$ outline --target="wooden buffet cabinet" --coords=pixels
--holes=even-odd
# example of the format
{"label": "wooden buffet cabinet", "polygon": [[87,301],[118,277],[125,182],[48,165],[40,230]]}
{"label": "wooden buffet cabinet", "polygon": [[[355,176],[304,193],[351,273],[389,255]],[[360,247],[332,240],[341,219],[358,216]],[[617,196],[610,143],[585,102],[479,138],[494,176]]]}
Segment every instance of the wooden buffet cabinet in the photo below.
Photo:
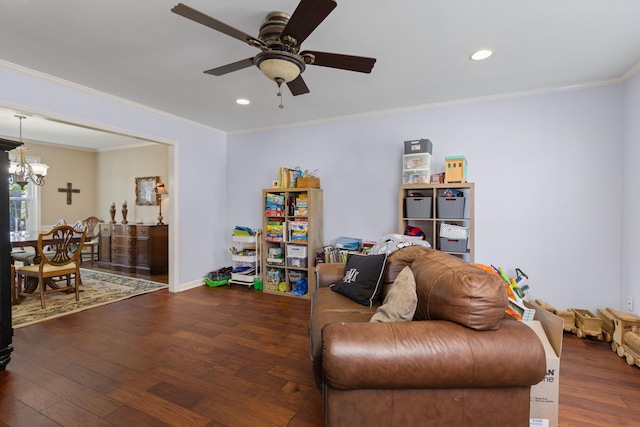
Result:
{"label": "wooden buffet cabinet", "polygon": [[168,225],[118,224],[101,223],[100,228],[100,237],[98,267],[112,270],[145,275],[162,274],[168,272]]}

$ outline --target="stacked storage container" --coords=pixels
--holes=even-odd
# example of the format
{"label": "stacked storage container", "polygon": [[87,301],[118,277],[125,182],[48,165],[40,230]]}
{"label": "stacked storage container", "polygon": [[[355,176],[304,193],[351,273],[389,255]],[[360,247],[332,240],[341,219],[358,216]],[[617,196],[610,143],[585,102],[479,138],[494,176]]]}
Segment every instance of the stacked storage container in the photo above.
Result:
{"label": "stacked storage container", "polygon": [[426,139],[407,141],[404,142],[403,169],[403,184],[422,184],[430,182],[432,158],[432,144],[430,140]]}

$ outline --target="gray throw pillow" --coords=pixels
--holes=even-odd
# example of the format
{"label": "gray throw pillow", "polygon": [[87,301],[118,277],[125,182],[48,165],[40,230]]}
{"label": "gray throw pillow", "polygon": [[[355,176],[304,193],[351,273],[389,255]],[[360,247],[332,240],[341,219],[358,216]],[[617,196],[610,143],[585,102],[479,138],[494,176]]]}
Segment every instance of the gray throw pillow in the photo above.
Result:
{"label": "gray throw pillow", "polygon": [[412,321],[417,305],[416,283],[411,269],[407,266],[400,272],[391,286],[382,304],[371,318],[370,322],[391,322]]}

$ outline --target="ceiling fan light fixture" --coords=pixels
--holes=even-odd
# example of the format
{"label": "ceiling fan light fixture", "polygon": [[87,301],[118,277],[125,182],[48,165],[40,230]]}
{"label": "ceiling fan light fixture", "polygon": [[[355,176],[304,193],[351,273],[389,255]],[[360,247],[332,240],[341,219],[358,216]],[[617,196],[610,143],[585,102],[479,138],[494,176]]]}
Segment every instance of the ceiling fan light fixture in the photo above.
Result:
{"label": "ceiling fan light fixture", "polygon": [[297,55],[286,52],[277,51],[275,52],[263,52],[257,55],[254,59],[254,63],[262,72],[265,76],[271,80],[276,81],[280,80],[288,83],[294,80],[304,71],[305,67],[304,61]]}
{"label": "ceiling fan light fixture", "polygon": [[480,61],[488,58],[493,55],[493,51],[489,49],[481,49],[477,51],[475,51],[472,55],[471,53],[470,59],[474,61]]}

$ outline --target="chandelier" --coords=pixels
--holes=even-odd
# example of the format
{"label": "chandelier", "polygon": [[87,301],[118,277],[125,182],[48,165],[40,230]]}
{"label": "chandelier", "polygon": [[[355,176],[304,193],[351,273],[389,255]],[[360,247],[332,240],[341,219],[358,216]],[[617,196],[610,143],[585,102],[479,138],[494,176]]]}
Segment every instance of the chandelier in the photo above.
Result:
{"label": "chandelier", "polygon": [[16,115],[14,116],[20,120],[19,130],[20,142],[22,145],[17,148],[16,160],[10,163],[9,172],[9,184],[18,184],[23,189],[30,182],[40,186],[45,184],[44,178],[47,173],[48,165],[40,163],[33,163],[29,164],[26,160],[26,154],[27,150],[22,141],[22,120],[27,118],[24,116]]}

